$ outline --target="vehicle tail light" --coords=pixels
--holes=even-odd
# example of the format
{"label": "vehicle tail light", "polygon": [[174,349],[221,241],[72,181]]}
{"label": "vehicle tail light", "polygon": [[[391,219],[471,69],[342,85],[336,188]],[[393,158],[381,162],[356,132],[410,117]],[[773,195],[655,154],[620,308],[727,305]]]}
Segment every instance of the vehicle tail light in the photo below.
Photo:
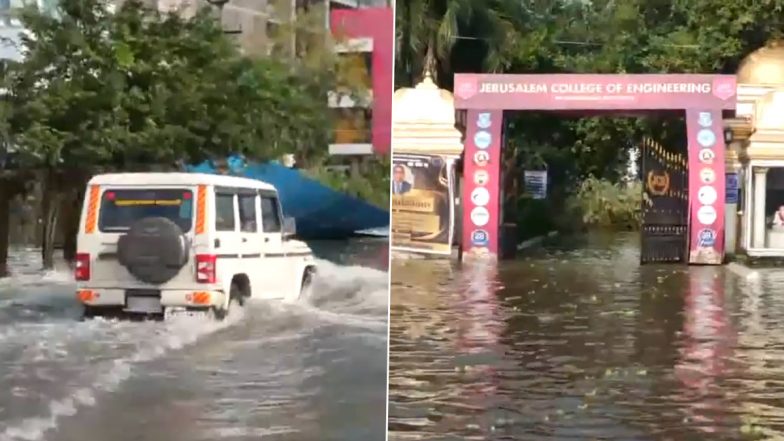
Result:
{"label": "vehicle tail light", "polygon": [[198,254],[196,257],[196,281],[199,283],[216,283],[216,255]]}
{"label": "vehicle tail light", "polygon": [[209,305],[211,301],[211,294],[208,292],[196,292],[186,295],[186,299],[188,302],[200,305]]}
{"label": "vehicle tail light", "polygon": [[89,303],[96,300],[101,296],[97,292],[90,290],[78,290],[77,293],[77,298],[83,303]]}
{"label": "vehicle tail light", "polygon": [[77,253],[76,257],[74,273],[75,279],[77,281],[89,281],[91,276],[90,255],[87,253]]}

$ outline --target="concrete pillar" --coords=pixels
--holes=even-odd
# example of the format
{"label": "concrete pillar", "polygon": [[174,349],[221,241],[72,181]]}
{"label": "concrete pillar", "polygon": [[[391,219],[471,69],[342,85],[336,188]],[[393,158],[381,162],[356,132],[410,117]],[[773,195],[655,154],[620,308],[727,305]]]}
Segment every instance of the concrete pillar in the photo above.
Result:
{"label": "concrete pillar", "polygon": [[766,224],[766,215],[765,211],[766,195],[766,181],[768,168],[760,167],[752,167],[753,173],[753,204],[752,208],[753,212],[752,223],[752,248],[765,248]]}
{"label": "concrete pillar", "polygon": [[[737,251],[736,248],[738,234],[739,232],[738,227],[739,223],[738,214],[738,203],[725,203],[725,253],[729,256],[735,255]],[[726,170],[727,175],[732,173],[736,175],[739,183],[738,193],[742,192],[740,182],[741,178],[740,173],[740,168],[733,165],[732,166],[728,165]]]}
{"label": "concrete pillar", "polygon": [[[737,152],[741,149],[741,144],[737,141],[732,140],[727,143],[725,154],[725,183],[727,183],[729,177],[734,175],[736,184],[734,187],[727,185],[724,203],[725,205],[725,230],[724,239],[725,253],[729,258],[737,254],[737,244],[740,233],[739,228],[740,221],[738,216],[739,208],[738,204],[741,190],[741,165],[739,161]],[[728,197],[729,193],[733,188],[737,188],[733,197]]]}

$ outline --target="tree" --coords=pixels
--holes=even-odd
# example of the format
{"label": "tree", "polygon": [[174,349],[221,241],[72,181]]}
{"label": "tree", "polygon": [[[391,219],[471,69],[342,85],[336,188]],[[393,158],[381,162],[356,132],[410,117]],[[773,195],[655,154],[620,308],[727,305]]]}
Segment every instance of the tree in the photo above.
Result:
{"label": "tree", "polygon": [[[7,268],[10,226],[9,221],[9,215],[12,198],[22,190],[18,173],[7,170],[12,164],[11,155],[12,151],[10,133],[10,123],[11,107],[5,81],[8,69],[11,62],[7,60],[0,60],[0,277],[6,276],[8,272]],[[0,44],[5,43],[0,39]]]}
{"label": "tree", "polygon": [[[515,33],[507,13],[514,4],[508,0],[403,0],[397,2],[396,23],[396,64],[395,81],[398,86],[413,86],[424,70],[427,53],[433,53],[436,81],[442,84],[442,80],[451,85],[451,73],[457,66],[459,71],[474,70],[497,71],[503,69],[509,48],[515,44]],[[454,57],[452,52],[463,43],[460,57]]]}

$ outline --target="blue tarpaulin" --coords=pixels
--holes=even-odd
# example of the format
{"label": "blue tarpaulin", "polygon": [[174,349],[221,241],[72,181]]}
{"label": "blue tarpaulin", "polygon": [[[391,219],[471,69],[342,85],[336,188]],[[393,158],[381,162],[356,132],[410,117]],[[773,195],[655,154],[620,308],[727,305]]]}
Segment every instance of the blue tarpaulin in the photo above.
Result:
{"label": "blue tarpaulin", "polygon": [[[277,188],[285,216],[295,217],[298,236],[307,239],[333,239],[351,237],[365,230],[382,230],[389,225],[389,212],[379,208],[362,200],[331,189],[293,169],[274,163],[243,165],[238,158],[229,158],[228,166],[232,174],[260,180],[271,184]],[[188,167],[188,172],[217,173],[215,166],[208,161],[197,166]]]}

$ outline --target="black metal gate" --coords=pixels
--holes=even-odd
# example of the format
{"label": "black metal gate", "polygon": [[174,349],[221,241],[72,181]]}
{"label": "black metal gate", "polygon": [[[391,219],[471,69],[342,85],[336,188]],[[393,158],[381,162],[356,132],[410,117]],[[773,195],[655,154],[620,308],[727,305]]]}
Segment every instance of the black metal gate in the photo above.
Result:
{"label": "black metal gate", "polygon": [[643,196],[642,207],[641,264],[652,263],[673,263],[686,261],[688,242],[688,165],[686,152],[669,150],[650,138],[644,138],[641,150]]}

